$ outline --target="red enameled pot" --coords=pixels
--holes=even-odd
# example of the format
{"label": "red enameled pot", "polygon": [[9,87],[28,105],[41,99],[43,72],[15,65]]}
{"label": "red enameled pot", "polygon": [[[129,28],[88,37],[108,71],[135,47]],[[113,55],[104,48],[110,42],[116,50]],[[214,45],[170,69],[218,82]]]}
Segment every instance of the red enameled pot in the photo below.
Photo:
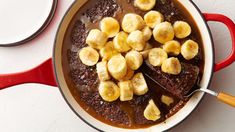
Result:
{"label": "red enameled pot", "polygon": [[[63,42],[66,30],[73,17],[83,4],[87,2],[87,0],[78,0],[69,8],[61,23],[56,36],[55,40],[53,57],[47,60],[38,66],[34,68],[24,72],[8,74],[4,74],[0,75],[0,89],[8,88],[15,85],[26,83],[39,83],[54,86],[58,86],[61,92],[68,104],[75,113],[85,122],[89,125],[98,130],[109,131],[118,131],[122,130],[129,131],[136,131],[127,129],[114,127],[101,122],[91,116],[82,109],[73,97],[69,89],[70,79],[67,71],[65,71],[63,67],[68,64],[63,59]],[[224,15],[216,14],[201,13],[195,4],[190,0],[180,0],[179,2],[185,7],[192,16],[196,23],[200,31],[202,37],[205,59],[205,63],[203,76],[200,85],[203,88],[208,88],[209,84],[210,84],[213,73],[214,72],[221,70],[231,64],[235,61],[235,25],[233,21]],[[217,63],[214,62],[214,47],[211,33],[207,23],[209,21],[213,21],[220,22],[226,25],[230,32],[232,40],[232,49],[230,55],[226,59],[221,62]],[[193,95],[184,107],[178,112],[173,116],[166,120],[166,123],[162,123],[148,128],[143,128],[143,130],[148,131],[163,131],[173,127],[178,124],[188,116],[196,107],[202,98],[204,94],[202,93],[198,93]]]}

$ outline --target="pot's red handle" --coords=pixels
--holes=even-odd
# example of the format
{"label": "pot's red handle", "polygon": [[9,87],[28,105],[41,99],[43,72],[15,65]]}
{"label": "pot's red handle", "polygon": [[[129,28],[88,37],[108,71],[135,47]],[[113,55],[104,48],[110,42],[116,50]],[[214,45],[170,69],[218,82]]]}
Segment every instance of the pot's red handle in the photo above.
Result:
{"label": "pot's red handle", "polygon": [[0,74],[0,90],[8,87],[20,84],[27,83],[39,83],[53,86],[57,86],[54,75],[53,70],[52,59],[50,58],[38,66],[30,70],[23,72],[11,74]]}
{"label": "pot's red handle", "polygon": [[233,21],[227,17],[223,15],[219,14],[212,14],[204,13],[205,20],[208,21],[215,21],[224,23],[228,28],[229,29],[232,41],[232,49],[230,54],[226,59],[221,62],[215,64],[215,71],[218,71],[226,67],[231,64],[235,61],[235,25]]}

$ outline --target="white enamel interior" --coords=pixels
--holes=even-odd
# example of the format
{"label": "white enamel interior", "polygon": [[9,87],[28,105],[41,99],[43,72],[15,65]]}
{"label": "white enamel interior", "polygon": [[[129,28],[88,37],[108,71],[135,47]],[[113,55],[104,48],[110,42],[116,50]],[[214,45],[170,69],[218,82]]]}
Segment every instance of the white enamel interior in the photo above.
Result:
{"label": "white enamel interior", "polygon": [[15,43],[23,40],[29,37],[39,30],[45,22],[47,19],[51,11],[51,9],[53,5],[53,0],[0,0],[0,19],[1,17],[0,24],[0,44],[5,45],[12,43]]}
{"label": "white enamel interior", "polygon": [[[113,131],[111,132],[119,131],[117,132],[124,131],[126,132],[131,131],[144,131],[149,132],[154,131],[152,132],[164,131],[171,128],[179,123],[187,117],[195,108],[204,95],[203,93],[198,93],[193,96],[181,110],[174,115],[168,119],[167,118],[166,123],[157,124],[157,125],[148,128],[140,129],[126,129],[114,127],[106,124],[94,118],[81,108],[80,106],[73,97],[67,87],[62,87],[61,89],[67,101],[71,106],[76,113],[87,122],[93,126],[101,130],[106,131]],[[202,17],[198,11],[191,2],[190,0],[179,0],[179,1],[190,13],[193,17],[196,22],[199,29],[202,37],[205,54],[205,64],[203,77],[202,77],[200,85],[203,88],[207,88],[209,84],[211,76],[212,76],[213,64],[213,50],[212,41],[207,26]],[[65,80],[60,78],[60,84],[62,83],[66,83]],[[60,59],[59,61],[55,55],[55,62],[60,61],[57,63],[61,64]],[[63,74],[63,70],[57,70],[58,74]],[[84,1],[80,3],[82,5]]]}

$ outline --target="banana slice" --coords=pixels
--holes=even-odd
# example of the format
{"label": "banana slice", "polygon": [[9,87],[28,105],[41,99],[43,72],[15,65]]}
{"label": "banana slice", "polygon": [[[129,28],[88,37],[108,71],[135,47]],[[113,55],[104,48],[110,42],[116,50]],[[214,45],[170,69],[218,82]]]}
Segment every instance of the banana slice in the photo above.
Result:
{"label": "banana slice", "polygon": [[148,57],[148,53],[149,55],[150,50],[143,50],[145,51],[141,51],[140,53],[143,57],[143,59],[147,59]]}
{"label": "banana slice", "polygon": [[167,22],[163,22],[161,23],[156,25],[153,31],[153,35],[156,41],[158,41],[158,42],[163,44],[168,41],[173,40],[174,36],[174,30],[171,24],[172,23]]}
{"label": "banana slice", "polygon": [[127,40],[127,42],[129,45],[131,47],[135,50],[139,51],[143,50],[146,44],[144,37],[142,32],[138,30],[131,32],[128,37]]}
{"label": "banana slice", "polygon": [[136,14],[132,13],[130,13],[126,14],[123,18],[122,23],[122,28],[125,32],[129,33],[134,31],[143,29],[145,25],[145,23],[142,17]]}
{"label": "banana slice", "polygon": [[118,85],[120,89],[120,100],[123,101],[128,101],[133,99],[133,88],[132,84],[130,80],[127,81],[119,82]]}
{"label": "banana slice", "polygon": [[108,101],[106,102],[111,102],[117,100],[119,98],[120,94],[120,90],[119,88],[114,82],[110,81],[104,81],[106,82],[101,82],[98,89],[99,93],[103,100]]}
{"label": "banana slice", "polygon": [[152,30],[147,26],[146,26],[140,31],[142,31],[144,38],[145,41],[147,41],[151,38],[152,34]]}
{"label": "banana slice", "polygon": [[199,48],[198,43],[194,42],[196,41],[191,40],[187,40],[186,43],[185,41],[181,47],[181,53],[183,57],[187,60],[193,59],[198,53]]}
{"label": "banana slice", "polygon": [[166,42],[163,46],[163,50],[164,50],[169,54],[175,56],[179,55],[181,50],[181,46],[179,42],[175,40],[170,41]]}
{"label": "banana slice", "polygon": [[144,20],[147,26],[151,27],[149,28],[153,28],[158,24],[159,24],[164,21],[164,17],[163,16],[160,12],[156,11],[150,11],[144,15]]}
{"label": "banana slice", "polygon": [[144,46],[144,50],[149,50],[153,48],[153,47],[150,43],[146,43],[145,48]]}
{"label": "banana slice", "polygon": [[148,55],[151,48],[152,50],[153,46],[150,44],[148,42],[144,48],[144,50],[140,52],[142,54],[143,58],[143,59],[147,59],[148,57]]}
{"label": "banana slice", "polygon": [[127,66],[125,58],[120,54],[113,56],[108,62],[108,70],[109,72],[112,76],[113,77],[118,80],[123,78],[126,75],[127,71]]}
{"label": "banana slice", "polygon": [[79,53],[79,57],[82,63],[88,66],[93,66],[97,63],[99,59],[99,55],[97,51],[94,49],[90,47],[84,47],[86,48],[82,48]]}
{"label": "banana slice", "polygon": [[148,56],[148,60],[151,65],[156,66],[161,66],[164,60],[165,61],[168,57],[167,53],[162,49],[160,48],[154,48],[150,50]]}
{"label": "banana slice", "polygon": [[107,35],[105,34],[107,33],[104,33],[97,29],[94,29],[90,30],[90,31],[86,39],[86,43],[93,48],[97,49],[101,49],[106,43],[108,39]]}
{"label": "banana slice", "polygon": [[140,10],[145,11],[151,10],[155,5],[156,4],[156,0],[135,0],[134,2],[134,6],[139,8]]}
{"label": "banana slice", "polygon": [[133,86],[134,94],[137,95],[143,95],[148,92],[148,87],[144,77],[142,73],[136,73],[132,79],[131,81]]}
{"label": "banana slice", "polygon": [[182,21],[176,21],[173,25],[174,30],[175,34],[176,37],[181,39],[186,37],[190,35],[191,33],[191,29],[190,25],[186,22]]}
{"label": "banana slice", "polygon": [[104,61],[97,63],[96,68],[98,76],[101,82],[102,81],[106,81],[110,79],[110,76],[108,72],[107,65],[107,61]]}
{"label": "banana slice", "polygon": [[137,70],[142,64],[143,63],[143,59],[142,55],[138,52],[134,50],[129,52],[128,52],[125,57],[127,65],[127,66],[133,70]]}
{"label": "banana slice", "polygon": [[119,32],[120,28],[119,22],[115,19],[111,17],[106,17],[102,19],[100,23],[100,27],[101,31],[107,34],[109,38],[111,38],[115,36]]}
{"label": "banana slice", "polygon": [[164,95],[162,95],[161,98],[161,102],[167,105],[167,106],[171,106],[169,105],[172,104],[174,101],[175,100],[171,97]]}
{"label": "banana slice", "polygon": [[108,60],[113,56],[118,54],[118,51],[115,50],[114,45],[112,41],[108,41],[110,42],[107,42],[105,46],[102,48],[101,48],[99,52],[101,57],[104,59],[102,60]]}
{"label": "banana slice", "polygon": [[170,74],[176,75],[180,73],[181,71],[181,65],[178,59],[179,58],[172,57],[170,58],[169,58],[164,61],[163,62],[161,68],[163,72]]}
{"label": "banana slice", "polygon": [[160,115],[161,113],[157,106],[155,104],[153,100],[151,99],[149,102],[149,103],[145,109],[144,112],[144,117],[148,120],[156,121],[157,120],[162,116]]}
{"label": "banana slice", "polygon": [[130,69],[132,68],[127,67],[127,72],[125,76],[121,79],[118,80],[121,81],[125,81],[129,80],[133,77],[134,73],[134,70]]}
{"label": "banana slice", "polygon": [[122,52],[126,52],[130,50],[131,48],[127,43],[128,34],[122,31],[123,32],[120,32],[115,36],[113,40],[114,44],[114,47],[117,51]]}

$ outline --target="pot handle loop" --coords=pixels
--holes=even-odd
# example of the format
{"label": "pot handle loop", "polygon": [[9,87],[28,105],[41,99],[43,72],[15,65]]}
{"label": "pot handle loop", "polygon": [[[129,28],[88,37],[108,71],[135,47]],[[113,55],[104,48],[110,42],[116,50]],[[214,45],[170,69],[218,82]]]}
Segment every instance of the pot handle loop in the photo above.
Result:
{"label": "pot handle loop", "polygon": [[54,75],[53,70],[52,59],[50,58],[38,66],[30,70],[23,72],[16,73],[10,74],[0,74],[0,90],[1,90],[8,87],[20,84],[27,83],[39,83],[53,86],[57,86]]}
{"label": "pot handle loop", "polygon": [[220,70],[228,66],[234,62],[235,60],[235,25],[233,21],[227,17],[223,15],[219,14],[212,14],[204,13],[205,20],[208,21],[213,21],[220,22],[224,23],[227,27],[229,29],[232,41],[232,49],[230,54],[226,59],[221,62],[215,64],[215,68],[214,70],[215,72]]}

